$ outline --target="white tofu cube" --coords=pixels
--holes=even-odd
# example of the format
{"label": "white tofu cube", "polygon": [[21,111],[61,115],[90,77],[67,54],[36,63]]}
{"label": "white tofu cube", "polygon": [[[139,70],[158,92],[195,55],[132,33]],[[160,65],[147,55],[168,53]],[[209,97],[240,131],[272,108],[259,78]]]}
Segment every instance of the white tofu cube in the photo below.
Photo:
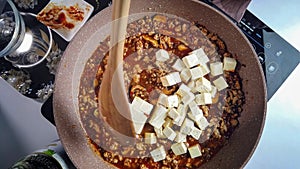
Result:
{"label": "white tofu cube", "polygon": [[191,136],[197,140],[199,140],[200,137],[202,133],[203,132],[196,127],[193,127],[190,133]]}
{"label": "white tofu cube", "polygon": [[223,70],[228,71],[233,71],[231,72],[235,71],[235,70],[237,63],[236,59],[228,57],[224,57],[223,62],[224,63]]}
{"label": "white tofu cube", "polygon": [[207,56],[202,48],[198,48],[200,49],[197,49],[191,52],[192,53],[196,55],[200,63],[201,64],[205,64],[209,62],[209,60],[208,56]]}
{"label": "white tofu cube", "polygon": [[156,133],[157,138],[165,138],[167,137],[163,134],[162,129],[163,128],[155,128],[154,126],[155,135]]}
{"label": "white tofu cube", "polygon": [[132,109],[135,109],[144,113],[147,115],[149,115],[151,112],[153,108],[153,105],[144,100],[139,97],[135,97],[134,100],[133,99],[131,106],[132,104]]}
{"label": "white tofu cube", "polygon": [[177,59],[173,65],[172,68],[179,72],[181,72],[185,67],[186,69],[186,67],[182,60],[181,59]]}
{"label": "white tofu cube", "polygon": [[192,102],[188,104],[188,105],[190,109],[194,107],[198,107],[198,106],[195,101],[192,101]]}
{"label": "white tofu cube", "polygon": [[155,144],[157,141],[157,137],[156,139],[155,133],[153,133],[145,132],[145,143],[148,144]]}
{"label": "white tofu cube", "polygon": [[168,113],[168,116],[172,118],[174,121],[178,121],[180,116],[180,115],[175,108],[171,108]]}
{"label": "white tofu cube", "polygon": [[202,68],[200,66],[196,66],[196,67],[190,69],[191,76],[192,80],[195,80],[199,78],[204,76],[204,74]]}
{"label": "white tofu cube", "polygon": [[185,83],[187,83],[190,79],[192,77],[191,74],[190,69],[186,68],[184,68],[180,73],[181,80]]}
{"label": "white tofu cube", "polygon": [[159,97],[158,98],[157,103],[164,106],[164,107],[168,107],[168,96],[163,93],[160,93]]}
{"label": "white tofu cube", "polygon": [[182,97],[187,93],[191,91],[191,87],[190,89],[188,86],[183,83],[182,83],[176,93],[178,95],[181,97]]}
{"label": "white tofu cube", "polygon": [[149,122],[152,126],[157,128],[161,128],[163,124],[166,121],[164,120],[167,116],[167,112],[168,110],[164,107],[160,105],[156,105],[153,111],[149,120]]}
{"label": "white tofu cube", "polygon": [[188,108],[186,105],[180,104],[177,109],[177,111],[180,115],[174,122],[174,124],[178,125],[176,126],[181,126],[186,116]]}
{"label": "white tofu cube", "polygon": [[140,134],[141,133],[148,118],[143,112],[136,109],[134,109],[133,110],[132,105],[130,105],[131,111],[130,110],[132,123],[134,130],[134,131],[136,134]]}
{"label": "white tofu cube", "polygon": [[194,128],[194,122],[187,118],[186,117],[180,129],[180,132],[184,134],[189,134],[191,132],[192,128],[193,126]]}
{"label": "white tofu cube", "polygon": [[156,60],[159,61],[163,62],[166,61],[170,58],[169,54],[166,50],[162,49],[159,49],[156,53]]}
{"label": "white tofu cube", "polygon": [[133,123],[135,122],[132,123],[134,130],[135,134],[141,134],[142,131],[144,127],[145,123]]}
{"label": "white tofu cube", "polygon": [[163,129],[163,133],[169,140],[173,141],[175,138],[177,134],[176,133],[173,129],[169,127],[166,127]]}
{"label": "white tofu cube", "polygon": [[195,101],[194,101],[190,103],[189,106],[191,112],[188,113],[188,117],[192,119],[193,121],[197,121],[198,120],[203,116],[203,112],[202,111],[196,103]]}
{"label": "white tofu cube", "polygon": [[190,68],[196,66],[200,64],[200,62],[196,54],[193,53],[189,54],[189,55],[182,58],[182,60],[187,68]]}
{"label": "white tofu cube", "polygon": [[200,93],[199,95],[198,93],[195,97],[195,101],[197,104],[198,105],[203,105],[212,104],[212,98],[210,93]]}
{"label": "white tofu cube", "polygon": [[171,73],[170,73],[162,77],[160,77],[160,79],[162,83],[163,86],[168,87],[166,86],[171,86],[181,82],[181,80],[179,72],[173,72]]}
{"label": "white tofu cube", "polygon": [[161,128],[165,122],[165,120],[163,119],[160,119],[156,120],[150,120],[149,123],[150,124],[154,127],[157,128]]}
{"label": "white tofu cube", "polygon": [[193,89],[195,86],[195,81],[191,81],[186,85],[191,89]]}
{"label": "white tofu cube", "polygon": [[206,65],[208,64],[202,64],[204,65],[199,65],[199,66],[202,70],[203,76],[204,76],[210,73],[210,70],[208,66]]}
{"label": "white tofu cube", "polygon": [[223,74],[223,63],[218,61],[217,62],[211,63],[210,62],[211,75],[214,76],[220,75]]}
{"label": "white tofu cube", "polygon": [[181,126],[182,125],[185,118],[185,116],[180,116],[175,120],[177,121],[173,121],[174,124],[178,126]]}
{"label": "white tofu cube", "polygon": [[202,156],[201,149],[199,145],[200,144],[195,144],[197,145],[194,145],[188,148],[189,153],[191,157],[191,158],[195,158],[201,156]]}
{"label": "white tofu cube", "polygon": [[202,93],[205,92],[210,92],[211,90],[211,82],[204,77],[200,77],[197,81],[196,79],[195,86],[196,90]]}
{"label": "white tofu cube", "polygon": [[178,131],[176,131],[177,134],[175,138],[175,142],[179,143],[180,142],[187,142],[187,135],[182,133]]}
{"label": "white tofu cube", "polygon": [[178,108],[177,106],[177,111],[180,115],[181,116],[185,116],[187,112],[188,108],[187,105],[179,104]]}
{"label": "white tofu cube", "polygon": [[195,85],[196,85],[195,81],[191,81],[188,83],[188,87],[191,88],[191,92],[195,94],[195,93],[199,93],[198,92],[196,89]]}
{"label": "white tofu cube", "polygon": [[195,115],[191,112],[189,112],[188,115],[188,117],[194,121],[195,122],[196,122],[201,119],[199,118],[202,118],[203,114],[199,114]]}
{"label": "white tofu cube", "polygon": [[186,94],[182,99],[182,103],[183,101],[184,105],[188,105],[190,103],[195,99],[195,95],[193,93],[189,92],[187,93]]}
{"label": "white tofu cube", "polygon": [[172,150],[175,155],[179,155],[187,153],[187,149],[186,144],[185,144],[182,142],[178,143],[174,143],[171,147]]}
{"label": "white tofu cube", "polygon": [[176,84],[182,82],[180,75],[180,73],[178,72],[173,72],[168,75],[170,75],[174,78],[172,79],[175,79]]}
{"label": "white tofu cube", "polygon": [[156,162],[157,162],[165,159],[166,157],[166,152],[164,148],[164,146],[161,146],[151,151],[150,153],[155,163]]}
{"label": "white tofu cube", "polygon": [[174,107],[178,107],[179,103],[179,99],[177,95],[171,95],[169,96],[168,96],[167,100],[168,102],[168,106],[166,107],[170,108]]}
{"label": "white tofu cube", "polygon": [[203,116],[197,121],[196,122],[196,123],[201,130],[205,130],[205,129],[209,124],[209,123],[205,117]]}
{"label": "white tofu cube", "polygon": [[194,114],[195,118],[197,116],[203,116],[203,113],[201,109],[197,106],[195,107],[190,107],[190,110],[193,116]]}
{"label": "white tofu cube", "polygon": [[213,83],[218,90],[219,91],[220,91],[228,87],[228,85],[226,81],[223,76],[220,76],[219,78],[213,81]]}

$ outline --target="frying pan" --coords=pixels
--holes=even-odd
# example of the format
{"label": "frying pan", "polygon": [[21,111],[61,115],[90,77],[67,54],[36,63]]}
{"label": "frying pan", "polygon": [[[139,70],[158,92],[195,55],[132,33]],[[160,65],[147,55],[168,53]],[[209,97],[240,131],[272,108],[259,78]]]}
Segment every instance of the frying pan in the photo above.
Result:
{"label": "frying pan", "polygon": [[[242,33],[232,22],[219,12],[205,4],[197,1],[189,0],[132,0],[131,5],[130,14],[145,12],[158,12],[176,15],[190,21],[197,21],[203,25],[209,30],[217,34],[225,41],[228,51],[238,56],[238,60],[245,66],[240,70],[240,75],[243,80],[243,89],[245,93],[245,103],[241,117],[239,119],[240,125],[234,132],[229,141],[210,161],[204,164],[201,168],[240,168],[244,166],[250,158],[254,151],[261,135],[264,124],[266,109],[266,86],[263,72],[256,55],[251,45]],[[78,104],[78,98],[80,78],[87,60],[92,54],[97,47],[100,41],[104,40],[109,34],[109,30],[98,30],[101,26],[105,25],[111,21],[112,8],[108,7],[97,14],[81,29],[68,46],[61,61],[56,77],[53,105],[54,109],[54,116],[59,136],[66,151],[75,166],[79,168],[114,168],[113,166],[105,162],[91,150],[87,142],[85,130],[83,128],[80,119]]]}

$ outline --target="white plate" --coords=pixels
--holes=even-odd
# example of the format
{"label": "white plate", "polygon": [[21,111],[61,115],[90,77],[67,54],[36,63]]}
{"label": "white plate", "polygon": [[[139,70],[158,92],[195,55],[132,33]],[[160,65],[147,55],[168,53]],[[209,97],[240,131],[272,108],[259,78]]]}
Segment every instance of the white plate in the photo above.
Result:
{"label": "white plate", "polygon": [[[51,0],[38,14],[38,16],[42,14],[42,13],[46,13],[51,9],[58,7],[62,7],[63,9],[58,12],[54,12],[54,15],[56,15],[56,18],[62,11],[65,15],[67,23],[71,23],[75,27],[69,28],[65,26],[59,26],[61,27],[58,26],[63,24],[50,24],[45,21],[41,20],[38,18],[39,21],[48,26],[59,35],[68,42],[72,40],[72,39],[79,30],[85,23],[93,12],[94,8],[93,6],[83,0]],[[83,12],[83,18],[81,21],[70,18],[65,9],[67,8],[74,7],[74,6],[78,7],[79,10]]]}

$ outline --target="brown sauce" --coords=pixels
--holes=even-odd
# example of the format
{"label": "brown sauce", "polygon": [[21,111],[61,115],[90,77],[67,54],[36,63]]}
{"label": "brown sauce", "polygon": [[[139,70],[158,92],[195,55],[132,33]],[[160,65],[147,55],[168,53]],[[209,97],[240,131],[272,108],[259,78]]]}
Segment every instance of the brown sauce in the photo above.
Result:
{"label": "brown sauce", "polygon": [[[80,116],[90,144],[92,149],[102,158],[110,164],[122,169],[131,168],[198,168],[204,163],[210,160],[228,141],[235,128],[238,126],[238,118],[241,114],[244,101],[244,94],[242,90],[242,81],[239,75],[240,66],[233,72],[225,72],[224,75],[229,85],[228,90],[221,92],[217,95],[217,102],[211,105],[203,106],[199,106],[203,111],[205,116],[213,125],[204,130],[199,141],[188,135],[186,143],[190,146],[199,144],[202,150],[202,156],[195,158],[191,158],[189,153],[177,156],[170,149],[166,149],[173,143],[166,139],[158,139],[158,144],[163,144],[167,151],[167,155],[166,159],[155,163],[149,154],[150,150],[156,149],[156,145],[146,145],[143,141],[143,132],[153,132],[153,126],[146,124],[141,135],[136,136],[138,141],[135,145],[122,146],[111,137],[109,130],[102,126],[103,120],[97,108],[97,96],[101,81],[104,72],[108,54],[108,38],[102,42],[86,64],[81,80],[79,98],[79,102]],[[127,84],[128,90],[128,96],[131,101],[136,95],[151,103],[155,104],[159,91],[168,95],[172,94],[177,90],[178,85],[171,87],[163,87],[158,77],[160,77],[172,70],[170,68],[160,69],[154,63],[155,50],[160,49],[164,49],[171,52],[181,59],[194,49],[199,47],[203,48],[212,61],[216,56],[220,56],[221,60],[225,56],[233,57],[233,55],[227,51],[225,44],[216,34],[210,32],[203,26],[197,23],[190,24],[180,22],[176,24],[182,26],[185,24],[191,29],[196,28],[200,30],[203,36],[197,38],[191,37],[197,40],[190,40],[196,44],[187,44],[182,40],[165,34],[147,33],[143,33],[128,37],[125,42],[124,57],[125,87]],[[136,28],[139,22],[148,23],[158,22],[157,19],[146,17],[128,26],[128,32],[133,31],[138,31],[142,32],[143,26]],[[166,25],[178,22],[172,19],[162,20]],[[166,26],[161,26],[168,31],[176,31]],[[175,60],[170,59],[169,65],[173,64]]]}

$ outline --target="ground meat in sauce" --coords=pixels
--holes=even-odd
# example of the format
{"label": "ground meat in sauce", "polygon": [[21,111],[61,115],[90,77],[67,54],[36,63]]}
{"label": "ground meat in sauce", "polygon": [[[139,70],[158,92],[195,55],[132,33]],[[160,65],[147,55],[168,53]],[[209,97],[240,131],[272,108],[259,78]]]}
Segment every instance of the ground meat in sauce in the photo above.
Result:
{"label": "ground meat in sauce", "polygon": [[[224,76],[227,81],[229,86],[227,90],[223,92],[219,92],[212,105],[200,106],[203,111],[204,115],[211,124],[203,131],[200,140],[195,140],[193,137],[187,136],[187,144],[190,146],[197,144],[201,145],[202,156],[192,159],[188,153],[182,155],[176,156],[171,150],[167,151],[166,159],[155,163],[148,153],[159,145],[169,146],[173,143],[166,139],[158,139],[157,144],[151,145],[144,144],[143,139],[143,134],[136,137],[138,141],[135,145],[127,146],[122,146],[112,138],[109,131],[101,125],[103,120],[100,116],[97,107],[97,95],[107,61],[108,42],[108,38],[102,42],[86,64],[81,80],[79,98],[80,116],[85,130],[88,136],[88,141],[95,152],[97,154],[106,161],[119,168],[197,168],[212,158],[227,142],[234,130],[239,124],[238,118],[241,114],[245,98],[242,89],[242,81],[238,73],[240,68],[239,62],[235,72],[224,72]],[[128,96],[131,101],[136,95],[154,104],[156,99],[161,91],[168,95],[172,94],[177,90],[178,86],[174,86],[166,88],[162,86],[159,78],[173,69],[167,66],[172,65],[175,61],[174,57],[169,60],[167,64],[162,64],[156,63],[154,58],[155,52],[159,49],[164,49],[181,58],[193,50],[202,47],[207,54],[211,61],[215,61],[218,56],[221,60],[225,57],[236,57],[227,51],[225,44],[216,34],[210,32],[203,26],[198,23],[187,23],[163,16],[157,15],[153,17],[146,17],[128,25],[128,32],[142,32],[127,38],[125,42],[124,57],[125,64],[124,65],[125,85],[128,89]],[[142,133],[146,131],[153,131],[152,126],[146,124]],[[188,30],[192,31],[192,35],[187,38],[185,32]],[[152,30],[154,24],[160,30],[159,34],[156,29]],[[169,32],[175,32],[177,38],[171,38],[174,36]],[[193,34],[193,29],[201,30]],[[105,144],[106,149],[100,146]],[[146,31],[151,33],[142,33]]]}

